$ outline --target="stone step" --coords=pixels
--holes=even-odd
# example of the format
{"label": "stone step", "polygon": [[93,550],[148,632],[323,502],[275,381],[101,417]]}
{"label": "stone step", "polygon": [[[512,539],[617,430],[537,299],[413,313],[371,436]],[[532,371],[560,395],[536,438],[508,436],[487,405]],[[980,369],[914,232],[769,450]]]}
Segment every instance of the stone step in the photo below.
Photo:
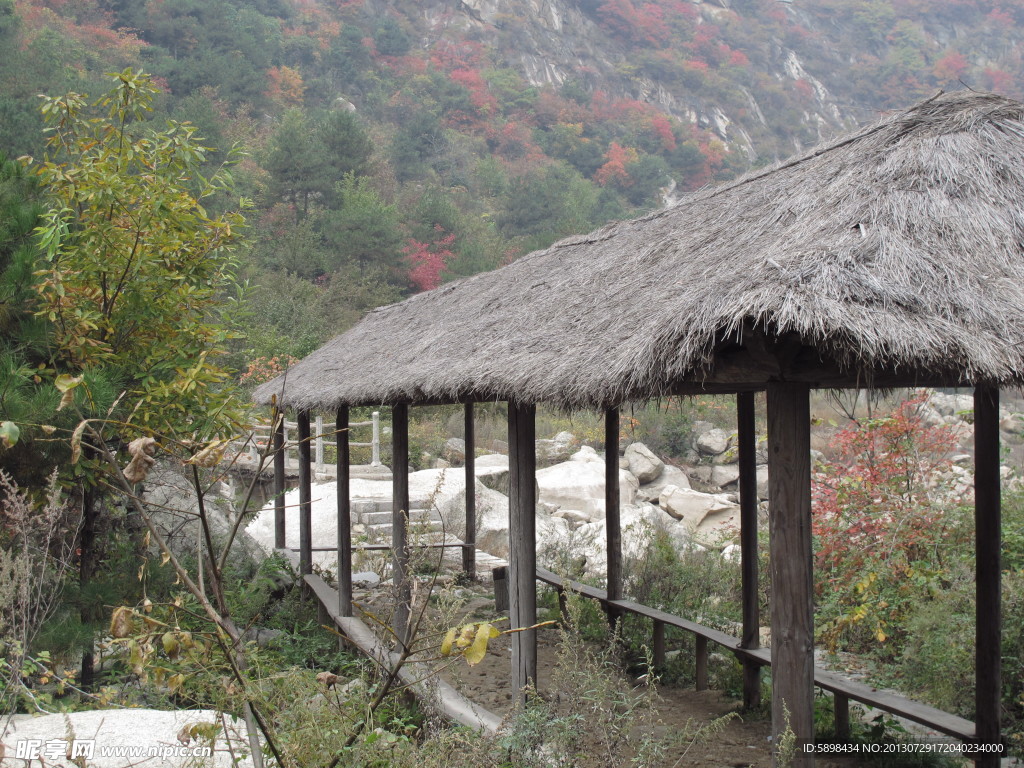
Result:
{"label": "stone step", "polygon": [[[365,526],[365,534],[373,541],[380,539],[390,540],[392,528],[390,521],[386,523],[369,524]],[[431,533],[439,533],[443,531],[443,523],[439,520],[429,520],[431,521],[414,522],[410,532],[414,534]]]}
{"label": "stone step", "polygon": [[380,512],[391,512],[393,508],[391,500],[387,500],[368,498],[353,498],[350,503],[351,507],[351,511],[354,516],[365,513]]}
{"label": "stone step", "polygon": [[[393,513],[389,511],[373,511],[358,514],[354,519],[358,522],[369,526],[378,525],[391,525],[393,520]],[[440,514],[435,510],[431,510],[413,509],[409,515],[409,522],[414,525],[423,522],[440,522]]]}

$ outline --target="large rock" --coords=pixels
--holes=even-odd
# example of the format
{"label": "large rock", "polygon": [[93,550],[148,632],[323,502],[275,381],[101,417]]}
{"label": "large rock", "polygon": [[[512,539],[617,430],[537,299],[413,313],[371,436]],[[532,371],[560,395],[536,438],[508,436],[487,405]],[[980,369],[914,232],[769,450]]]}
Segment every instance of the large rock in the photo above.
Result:
{"label": "large rock", "polygon": [[675,486],[667,486],[663,491],[659,499],[659,506],[667,512],[673,518],[682,522],[690,529],[696,531],[709,516],[738,511],[738,506],[722,494],[708,494],[690,489],[682,489]]}
{"label": "large rock", "polygon": [[756,476],[757,478],[757,493],[759,500],[766,500],[769,496],[769,469],[767,465],[757,466]]}
{"label": "large rock", "polygon": [[664,462],[649,449],[645,444],[639,442],[630,444],[626,449],[624,457],[628,463],[628,468],[641,484],[649,483],[658,478],[664,467]]}
{"label": "large rock", "polygon": [[[144,484],[143,498],[156,527],[172,551],[178,556],[193,557],[200,532],[198,515],[199,503],[192,479],[168,463],[159,462],[150,472]],[[225,541],[233,528],[235,515],[234,488],[229,484],[218,483],[204,492],[204,507],[216,547]],[[273,544],[272,535],[268,545],[253,538],[242,529],[235,533],[232,545],[232,561],[238,564],[246,562],[255,567],[262,561]]]}
{"label": "large rock", "polygon": [[[249,755],[244,723],[230,716],[223,718],[215,710],[189,710],[107,709],[43,715],[13,715],[8,730],[0,735],[7,746],[6,760],[0,760],[4,766],[35,764],[35,760],[19,760],[14,757],[18,741],[37,741],[43,753],[39,765],[61,766],[88,765],[92,768],[126,768],[137,765],[160,766],[164,768],[202,764],[214,768],[251,768],[253,762]],[[225,721],[228,727],[228,733],[219,732],[210,756],[200,760],[190,752],[193,748],[205,746],[204,742],[189,740],[188,749],[176,751],[172,747],[181,747],[182,731],[198,723],[221,726]],[[65,756],[69,748],[83,749],[83,742],[92,742],[93,753],[86,757],[80,754],[73,762]],[[129,751],[154,749],[153,757],[145,758]],[[49,751],[55,747],[56,755],[51,755]],[[231,743],[231,749],[226,748],[228,739]]]}
{"label": "large rock", "polygon": [[657,479],[652,482],[641,485],[637,497],[640,502],[646,502],[657,504],[663,489],[669,485],[673,485],[680,488],[690,488],[691,484],[685,471],[671,464],[667,464],[663,468]]}
{"label": "large rock", "polygon": [[[604,459],[591,448],[585,446],[568,461],[537,471],[538,501],[566,509],[578,510],[594,521],[605,516],[605,476]],[[634,503],[639,486],[637,479],[629,472],[619,469],[620,506],[630,505]]]}
{"label": "large rock", "polygon": [[442,450],[442,457],[454,466],[460,466],[464,464],[465,460],[466,445],[465,440],[453,436],[446,441]]}
{"label": "large rock", "polygon": [[565,461],[570,458],[578,442],[575,436],[568,432],[564,431],[557,433],[553,439],[544,439],[536,440],[536,459],[539,464],[551,464]]}
{"label": "large rock", "polygon": [[713,428],[698,435],[694,444],[699,453],[706,456],[717,456],[726,452],[730,446],[730,434],[719,428]]}
{"label": "large rock", "polygon": [[507,495],[509,491],[509,456],[501,454],[490,454],[475,458],[474,471],[477,479],[487,487]]}
{"label": "large rock", "polygon": [[738,465],[732,464],[713,465],[710,484],[717,488],[723,488],[738,481],[740,473]]}
{"label": "large rock", "polygon": [[965,420],[966,417],[973,413],[974,405],[973,396],[968,394],[950,394],[938,392],[932,392],[927,402],[939,415],[951,421]]}

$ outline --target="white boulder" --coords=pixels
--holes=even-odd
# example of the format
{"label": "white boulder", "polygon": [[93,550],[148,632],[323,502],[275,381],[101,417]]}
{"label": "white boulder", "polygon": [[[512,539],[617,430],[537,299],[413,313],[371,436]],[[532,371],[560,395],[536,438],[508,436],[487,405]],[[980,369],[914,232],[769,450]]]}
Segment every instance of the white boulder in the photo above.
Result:
{"label": "white boulder", "polygon": [[657,479],[652,482],[641,485],[637,497],[639,501],[657,503],[663,489],[669,485],[673,485],[679,488],[690,488],[691,484],[685,471],[671,464],[666,464]]}
{"label": "white boulder", "polygon": [[626,448],[624,457],[628,463],[628,468],[637,478],[641,484],[652,482],[663,472],[664,462],[657,456],[643,443],[637,442],[631,444]]}
{"label": "white boulder", "polygon": [[682,522],[693,531],[697,531],[709,516],[721,517],[723,513],[738,512],[738,506],[723,495],[702,493],[691,489],[682,489],[675,486],[668,486],[663,490],[658,503],[671,517]]}
{"label": "white boulder", "polygon": [[564,461],[571,456],[573,447],[578,443],[575,436],[567,431],[557,433],[553,439],[542,439],[536,440],[535,449],[538,463],[548,463]]}
{"label": "white boulder", "polygon": [[708,456],[716,456],[725,453],[730,446],[730,435],[720,428],[713,428],[700,434],[695,441],[695,446],[699,453]]}
{"label": "white boulder", "polygon": [[[554,505],[562,509],[579,510],[591,520],[603,519],[605,512],[605,474],[604,459],[591,448],[585,447],[572,456],[571,460],[537,471],[538,502]],[[633,505],[639,486],[638,481],[629,471],[619,470],[620,506]]]}
{"label": "white boulder", "polygon": [[711,474],[711,485],[717,488],[722,488],[737,482],[739,478],[740,471],[738,465],[732,464],[722,464],[713,466]]}

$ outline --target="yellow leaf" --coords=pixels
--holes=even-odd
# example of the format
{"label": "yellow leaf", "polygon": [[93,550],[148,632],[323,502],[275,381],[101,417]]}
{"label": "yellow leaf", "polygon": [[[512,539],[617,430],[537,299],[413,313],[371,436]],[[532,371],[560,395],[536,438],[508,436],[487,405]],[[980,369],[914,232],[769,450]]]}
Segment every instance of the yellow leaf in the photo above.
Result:
{"label": "yellow leaf", "polygon": [[213,440],[200,451],[187,460],[184,464],[192,464],[203,467],[210,467],[215,466],[220,462],[229,441],[227,440]]}
{"label": "yellow leaf", "polygon": [[119,606],[113,610],[110,628],[110,634],[115,638],[123,638],[128,636],[134,631],[134,623],[132,617],[132,611],[129,607],[123,606]]}
{"label": "yellow leaf", "polygon": [[180,646],[173,633],[167,632],[162,637],[162,642],[163,648],[167,656],[173,661],[178,658]]}
{"label": "yellow leaf", "polygon": [[76,464],[80,458],[82,450],[81,446],[82,436],[89,421],[82,421],[76,428],[72,434],[71,443],[72,450],[71,461],[72,464]]}
{"label": "yellow leaf", "polygon": [[501,633],[488,623],[481,623],[477,631],[471,646],[465,651],[464,655],[468,664],[472,666],[480,662],[486,655],[488,642],[492,637],[496,637]]}
{"label": "yellow leaf", "polygon": [[456,642],[456,646],[460,649],[464,649],[470,645],[473,641],[475,634],[476,624],[467,624],[461,629]]}
{"label": "yellow leaf", "polygon": [[62,393],[62,397],[56,411],[59,411],[72,404],[74,397],[74,389],[82,383],[82,376],[74,377],[67,374],[62,374],[56,378],[55,383],[56,388]]}
{"label": "yellow leaf", "polygon": [[451,654],[453,643],[454,645],[457,630],[454,628],[450,628],[446,634],[441,646],[440,652],[442,656],[448,656]]}

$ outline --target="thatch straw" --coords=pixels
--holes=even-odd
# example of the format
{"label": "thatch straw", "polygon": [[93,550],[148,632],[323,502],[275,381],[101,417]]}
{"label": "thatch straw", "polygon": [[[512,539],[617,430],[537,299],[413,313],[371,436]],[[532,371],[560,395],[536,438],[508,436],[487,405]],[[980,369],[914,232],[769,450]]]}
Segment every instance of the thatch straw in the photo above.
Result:
{"label": "thatch straw", "polygon": [[[689,197],[671,209],[563,241],[494,272],[474,276],[378,310],[295,366],[288,374],[282,402],[300,408],[379,403],[510,399],[578,407],[604,406],[675,391],[681,382],[714,380],[723,350],[760,328],[768,338],[793,336],[854,378],[880,371],[969,383],[981,380],[1018,385],[1024,375],[1024,104],[991,95],[956,93],[941,95],[798,158]],[[282,391],[281,378],[261,386],[254,396],[261,404]],[[763,382],[764,372],[752,369],[740,374],[747,383]]]}

